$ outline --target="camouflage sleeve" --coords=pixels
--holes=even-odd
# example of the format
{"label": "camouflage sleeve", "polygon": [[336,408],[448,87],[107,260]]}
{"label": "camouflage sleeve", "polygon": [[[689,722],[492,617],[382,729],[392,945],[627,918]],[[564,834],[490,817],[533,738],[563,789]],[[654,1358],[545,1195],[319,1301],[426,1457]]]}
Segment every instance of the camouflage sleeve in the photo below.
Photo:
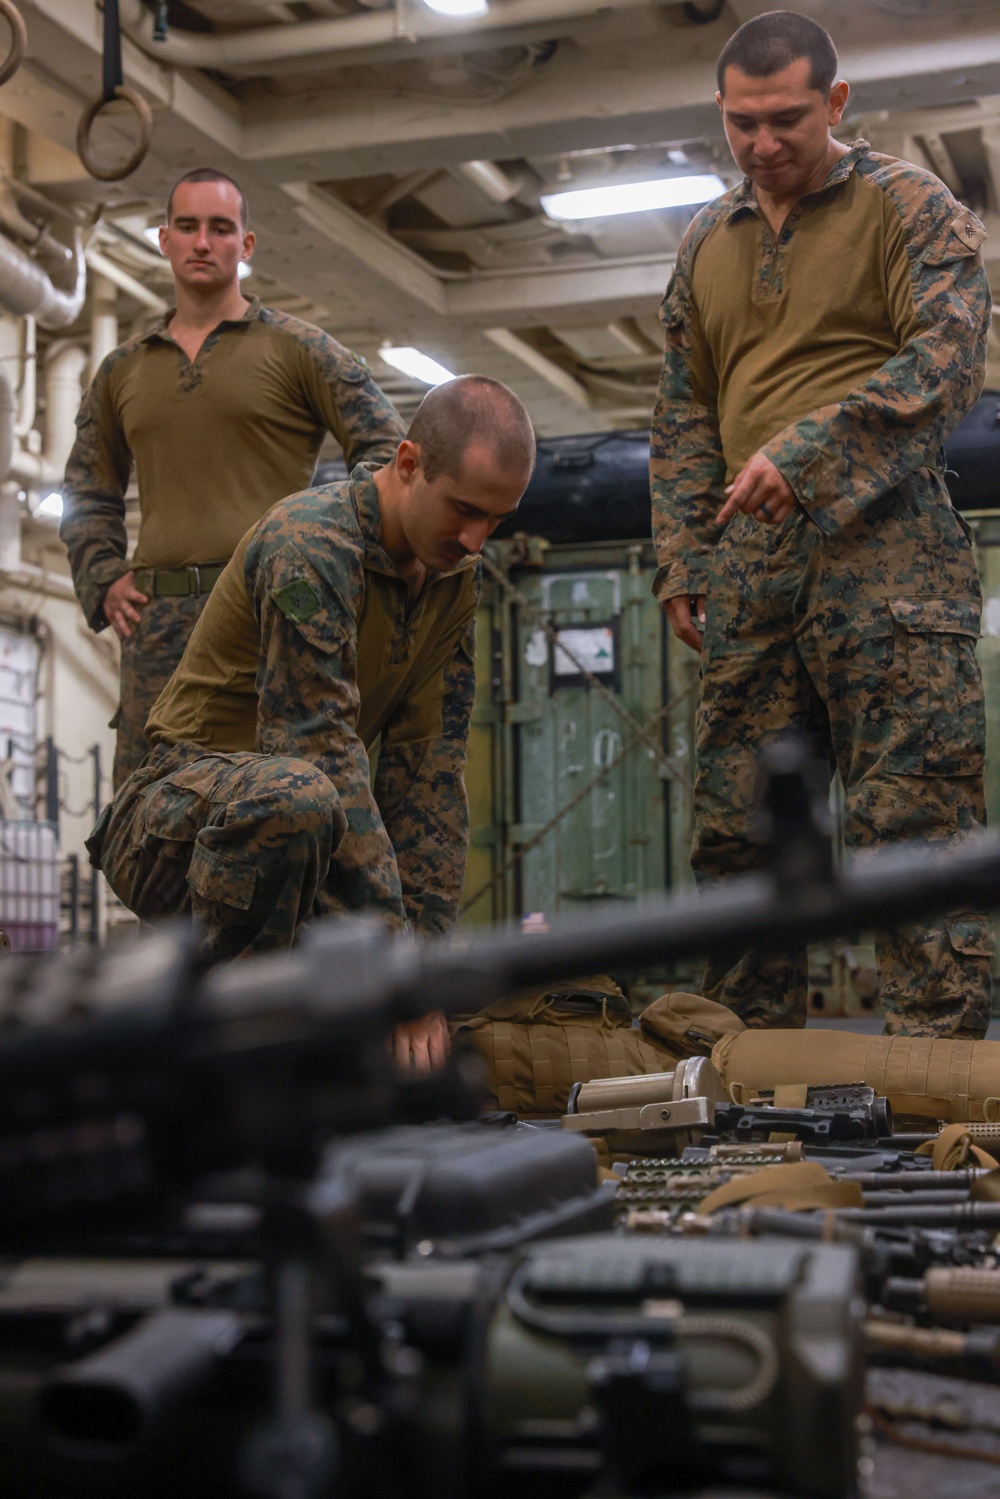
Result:
{"label": "camouflage sleeve", "polygon": [[[437,669],[434,689],[440,697],[440,734],[413,741],[400,732],[398,716],[383,733],[374,790],[396,855],[406,913],[414,930],[424,936],[448,934],[455,925],[464,880],[469,836],[469,813],[464,777],[470,717],[475,693],[475,620],[472,616],[443,666]],[[431,684],[424,682],[418,690],[425,695]]]}
{"label": "camouflage sleeve", "polygon": [[244,579],[262,635],[257,677],[258,713],[256,750],[305,760],[323,771],[337,789],[348,827],[333,856],[328,881],[328,909],[377,914],[396,927],[406,924],[394,851],[371,789],[368,755],[357,732],[359,695],[356,678],[357,614],[364,588],[362,549],[348,538],[331,549],[330,564],[321,577],[308,558],[309,544],[296,520],[294,504],[285,503],[261,523],[247,550]]}
{"label": "camouflage sleeve", "polygon": [[715,383],[711,359],[691,295],[689,273],[691,256],[688,246],[682,245],[676,268],[659,311],[666,333],[665,354],[651,433],[650,477],[654,542],[659,565],[652,589],[659,600],[705,591],[709,561],[721,531],[714,519],[723,502],[726,468],[719,431]]}
{"label": "camouflage sleeve", "polygon": [[761,450],[783,473],[804,509],[825,533],[833,534],[909,473],[924,465],[936,466],[943,443],[977,399],[984,379],[986,339],[990,321],[990,290],[979,247],[986,235],[982,225],[936,178],[905,163],[892,162],[874,175],[891,205],[886,240],[885,277],[891,316],[900,351],[839,402],[819,409],[780,432]]}
{"label": "camouflage sleeve", "polygon": [[62,489],[64,510],[59,532],[68,552],[75,589],[89,627],[98,632],[107,626],[101,603],[108,586],[128,570],[125,497],[133,460],[113,404],[110,375],[118,350],[103,362],[82,402],[76,420],[76,438],[68,460]]}
{"label": "camouflage sleeve", "polygon": [[377,468],[391,459],[405,434],[404,424],[392,403],[375,382],[366,364],[349,350],[320,330],[312,330],[317,337],[300,342],[305,397],[319,424],[327,429],[341,445],[348,472],[359,462]]}

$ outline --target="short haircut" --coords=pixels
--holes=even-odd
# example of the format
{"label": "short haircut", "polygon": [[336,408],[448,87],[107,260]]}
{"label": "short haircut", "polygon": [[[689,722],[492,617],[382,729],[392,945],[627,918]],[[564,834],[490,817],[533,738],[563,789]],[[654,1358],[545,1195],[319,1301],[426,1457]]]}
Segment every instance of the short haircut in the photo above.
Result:
{"label": "short haircut", "polygon": [[175,193],[180,186],[190,183],[225,182],[233,186],[239,195],[240,207],[240,221],[244,232],[249,226],[249,211],[247,199],[240,185],[229,175],[218,169],[210,167],[201,167],[189,171],[177,180],[169,193],[166,209],[166,221],[168,226],[171,218]]}
{"label": "short haircut", "polygon": [[533,471],[535,457],[535,437],[527,410],[512,390],[501,382],[483,375],[466,375],[457,377],[431,389],[426,395],[410,423],[406,438],[420,447],[423,476],[430,482],[442,474],[459,480],[465,454],[471,445],[480,443],[492,449],[498,467],[509,472]]}
{"label": "short haircut", "polygon": [[767,77],[784,69],[800,58],[809,59],[809,88],[827,95],[836,77],[838,65],[837,53],[829,33],[815,21],[792,11],[778,10],[764,13],[746,22],[737,29],[722,49],[717,64],[717,84],[719,92],[724,95],[725,70],[731,65],[752,78]]}

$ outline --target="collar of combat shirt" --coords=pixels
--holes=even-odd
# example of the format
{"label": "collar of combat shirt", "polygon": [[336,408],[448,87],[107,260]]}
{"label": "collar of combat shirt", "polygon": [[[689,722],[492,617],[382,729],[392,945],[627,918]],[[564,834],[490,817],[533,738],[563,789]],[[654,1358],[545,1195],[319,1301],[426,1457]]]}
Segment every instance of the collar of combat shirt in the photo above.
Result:
{"label": "collar of combat shirt", "polygon": [[[407,581],[387,552],[382,541],[382,526],[378,490],[371,470],[360,464],[352,472],[350,478],[365,549],[365,567],[399,579],[403,582]],[[481,553],[467,555],[455,567],[443,572],[437,572],[428,568],[423,593],[438,579],[453,576],[479,564]]]}
{"label": "collar of combat shirt", "polygon": [[[250,304],[245,310],[241,317],[232,319],[223,319],[209,332],[208,339],[212,338],[223,329],[236,326],[257,320],[261,315],[263,307],[259,297],[242,293]],[[176,343],[168,330],[170,322],[176,315],[176,306],[171,306],[148,331],[137,340],[138,344],[160,341]]]}
{"label": "collar of combat shirt", "polygon": [[[822,185],[799,200],[790,211],[789,217],[795,212],[798,205],[847,180],[863,157],[869,153],[871,148],[866,140],[860,138],[851,144],[850,149],[835,162]],[[756,199],[753,182],[745,176],[742,182],[734,191],[733,196],[725,212],[725,218],[730,222],[740,214],[748,212],[759,214],[761,210]]]}

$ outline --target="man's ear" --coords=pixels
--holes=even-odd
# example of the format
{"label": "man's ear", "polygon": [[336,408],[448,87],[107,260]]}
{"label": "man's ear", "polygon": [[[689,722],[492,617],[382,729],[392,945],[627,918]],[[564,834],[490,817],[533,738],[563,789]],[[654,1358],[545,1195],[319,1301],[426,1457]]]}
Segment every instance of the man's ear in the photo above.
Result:
{"label": "man's ear", "polygon": [[396,456],[396,469],[398,477],[406,484],[411,484],[421,464],[421,450],[419,444],[414,443],[407,439],[403,439],[398,446]]}
{"label": "man's ear", "polygon": [[835,83],[831,89],[829,99],[829,122],[832,127],[839,124],[848,101],[850,90],[848,83],[842,80]]}

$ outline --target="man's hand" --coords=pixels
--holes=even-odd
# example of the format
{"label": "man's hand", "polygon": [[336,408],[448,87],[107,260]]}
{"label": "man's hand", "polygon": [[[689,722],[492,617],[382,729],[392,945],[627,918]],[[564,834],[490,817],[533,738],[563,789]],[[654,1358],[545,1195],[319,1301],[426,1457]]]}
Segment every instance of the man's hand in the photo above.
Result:
{"label": "man's hand", "polygon": [[728,498],[716,518],[717,524],[726,524],[739,510],[756,521],[768,524],[779,524],[790,514],[795,505],[795,495],[787,481],[773,463],[759,451],[751,457],[726,491]]}
{"label": "man's hand", "polygon": [[148,602],[148,598],[134,587],[134,572],[130,570],[114,581],[105,592],[102,602],[103,613],[119,639],[124,640],[131,636],[133,626],[139,623],[141,610]]}
{"label": "man's hand", "polygon": [[444,1015],[440,1012],[433,1012],[419,1020],[397,1025],[393,1037],[393,1053],[396,1064],[400,1069],[427,1072],[439,1069],[445,1065],[450,1049],[450,1039]]}
{"label": "man's hand", "polygon": [[698,629],[694,622],[695,618],[704,626],[705,618],[705,594],[694,596],[685,594],[665,600],[663,605],[673,631],[678,638],[693,649],[698,651],[702,649],[702,631]]}

